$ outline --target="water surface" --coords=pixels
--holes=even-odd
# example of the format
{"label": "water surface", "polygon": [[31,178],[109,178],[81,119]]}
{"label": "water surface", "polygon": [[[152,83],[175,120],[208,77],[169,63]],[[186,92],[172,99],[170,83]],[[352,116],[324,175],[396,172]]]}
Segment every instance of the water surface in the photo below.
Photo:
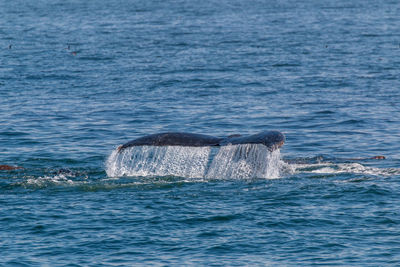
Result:
{"label": "water surface", "polygon": [[[17,1],[0,2],[0,164],[19,165],[25,169],[0,172],[0,264],[33,266],[182,265],[372,265],[396,265],[400,261],[399,200],[400,179],[399,104],[400,35],[399,4],[395,1],[118,1]],[[251,134],[270,129],[280,130],[287,136],[273,176],[253,178],[187,175],[107,175],[107,160],[118,145],[143,135],[166,131],[180,131],[225,136],[236,133]],[[386,155],[386,160],[365,159],[376,155]]]}

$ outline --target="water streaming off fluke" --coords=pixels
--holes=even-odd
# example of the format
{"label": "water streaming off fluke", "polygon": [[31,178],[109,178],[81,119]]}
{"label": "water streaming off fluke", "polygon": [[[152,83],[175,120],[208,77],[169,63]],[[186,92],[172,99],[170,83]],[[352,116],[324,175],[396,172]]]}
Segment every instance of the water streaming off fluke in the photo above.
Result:
{"label": "water streaming off fluke", "polygon": [[214,157],[206,175],[207,178],[220,178],[224,177],[233,178],[278,178],[280,175],[280,166],[282,162],[280,158],[280,151],[276,150],[271,153],[266,146],[255,144],[247,144],[243,145],[237,145],[221,147],[217,155]]}
{"label": "water streaming off fluke", "polygon": [[114,151],[112,153],[107,161],[106,171],[108,176],[112,177],[119,176],[166,176],[170,175],[175,176],[190,177],[201,177],[204,175],[210,152],[210,147],[198,147],[166,146],[139,146],[137,147],[132,147],[120,152]]}
{"label": "water streaming off fluke", "polygon": [[106,163],[106,169],[107,175],[111,177],[124,176],[177,176],[191,178],[209,178],[213,179],[224,178],[246,179],[247,178],[278,178],[280,175],[280,169],[283,163],[280,157],[280,151],[276,150],[271,153],[266,146],[258,144],[243,144],[241,145],[230,145],[219,148],[201,147],[161,146],[140,146],[129,148],[121,152],[113,151]]}

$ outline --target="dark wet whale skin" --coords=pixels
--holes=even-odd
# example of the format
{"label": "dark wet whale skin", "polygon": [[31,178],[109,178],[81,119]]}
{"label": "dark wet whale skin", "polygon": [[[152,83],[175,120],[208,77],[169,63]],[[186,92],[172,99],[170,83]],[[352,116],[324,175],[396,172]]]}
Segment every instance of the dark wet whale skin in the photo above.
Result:
{"label": "dark wet whale skin", "polygon": [[218,146],[244,144],[262,144],[268,147],[269,149],[274,150],[282,146],[285,141],[284,135],[278,131],[265,131],[260,133],[248,136],[234,135],[222,138],[215,137],[208,135],[177,132],[171,132],[154,134],[138,138],[127,143],[119,147],[119,151],[129,147],[136,146],[191,146],[195,147],[210,146]]}

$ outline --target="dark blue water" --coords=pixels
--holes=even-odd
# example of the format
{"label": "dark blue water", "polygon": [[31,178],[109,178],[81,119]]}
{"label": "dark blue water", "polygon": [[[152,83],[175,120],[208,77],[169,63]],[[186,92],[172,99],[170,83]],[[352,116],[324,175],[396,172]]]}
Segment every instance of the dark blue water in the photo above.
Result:
{"label": "dark blue water", "polygon": [[[315,265],[397,265],[400,261],[400,105],[400,4],[396,1],[93,1],[18,1],[0,1],[0,163],[24,167],[14,171],[0,171],[0,265],[40,266],[213,265]],[[282,160],[275,175],[242,179],[235,177],[126,176],[108,177],[106,160],[118,145],[147,134],[168,131],[181,131],[224,136],[237,133],[251,134],[270,129],[281,130],[286,136],[286,143],[280,151]],[[365,159],[376,155],[385,155],[387,160]]]}

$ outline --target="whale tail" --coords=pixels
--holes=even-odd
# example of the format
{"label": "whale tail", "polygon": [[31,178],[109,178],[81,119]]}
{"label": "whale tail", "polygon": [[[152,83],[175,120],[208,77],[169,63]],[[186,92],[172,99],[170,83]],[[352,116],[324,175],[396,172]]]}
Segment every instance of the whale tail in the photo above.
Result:
{"label": "whale tail", "polygon": [[127,148],[135,146],[190,146],[194,147],[215,146],[220,146],[244,144],[261,144],[267,146],[270,152],[279,148],[285,143],[285,136],[278,131],[265,131],[254,135],[246,136],[239,135],[237,134],[229,136],[225,138],[220,138],[207,135],[187,133],[173,132],[154,134],[146,136],[133,140],[118,147],[117,149],[118,153]]}

